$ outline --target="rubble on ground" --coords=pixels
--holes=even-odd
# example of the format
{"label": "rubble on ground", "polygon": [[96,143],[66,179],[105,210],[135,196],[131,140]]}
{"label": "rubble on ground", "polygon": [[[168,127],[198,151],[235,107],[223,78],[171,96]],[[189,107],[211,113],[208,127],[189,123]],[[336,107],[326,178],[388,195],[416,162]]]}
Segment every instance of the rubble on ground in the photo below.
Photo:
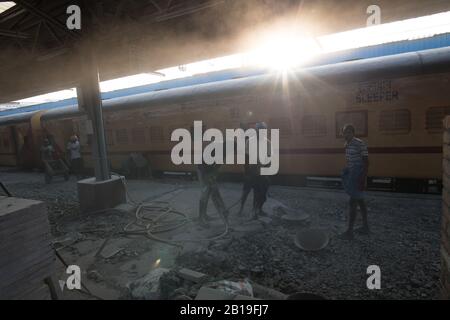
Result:
{"label": "rubble on ground", "polygon": [[[370,193],[368,200],[369,216],[372,232],[371,236],[355,235],[355,240],[350,242],[338,239],[336,235],[344,230],[346,222],[347,198],[338,190],[317,190],[271,186],[270,198],[280,202],[292,210],[309,216],[307,225],[293,225],[284,221],[274,207],[265,207],[268,215],[252,222],[235,222],[227,235],[213,240],[195,243],[187,242],[180,248],[138,236],[125,236],[119,232],[133,217],[133,213],[109,212],[99,215],[80,215],[78,211],[76,184],[73,178],[68,182],[56,181],[47,186],[41,173],[2,172],[2,180],[15,196],[46,201],[55,245],[67,262],[80,264],[83,270],[82,279],[93,294],[106,298],[122,298],[147,299],[159,295],[159,299],[195,299],[201,288],[207,283],[224,280],[237,282],[246,279],[258,286],[279,292],[281,298],[296,293],[310,293],[330,299],[439,299],[439,282],[440,256],[439,252],[441,208],[439,197],[423,195],[404,195],[388,193]],[[327,231],[331,239],[326,247],[316,252],[305,251],[296,246],[294,239],[298,231],[307,228],[319,228]],[[154,287],[138,292],[138,279],[144,279],[156,267],[169,269],[160,276],[159,293],[153,295]],[[379,265],[382,273],[381,290],[368,290],[366,286],[367,275],[366,270],[369,265]],[[183,268],[208,275],[197,282],[177,274]],[[237,184],[225,184],[220,186],[225,194],[232,192],[231,199],[240,193],[242,187]],[[153,183],[149,190],[153,190],[155,185],[164,190],[172,188],[178,183],[162,181]],[[222,226],[219,218],[211,228],[211,234],[220,234]],[[204,230],[193,225],[188,237],[195,237]],[[187,190],[196,190],[196,182],[183,182]],[[127,181],[131,189],[136,184],[139,188],[147,182]],[[194,202],[191,194],[180,200],[182,205],[187,205],[187,199]],[[102,253],[97,254],[107,237],[111,237]],[[126,285],[134,282],[135,286],[131,285],[135,290],[129,290]],[[180,239],[186,238],[186,234],[180,234]],[[80,298],[91,298],[85,294]]]}

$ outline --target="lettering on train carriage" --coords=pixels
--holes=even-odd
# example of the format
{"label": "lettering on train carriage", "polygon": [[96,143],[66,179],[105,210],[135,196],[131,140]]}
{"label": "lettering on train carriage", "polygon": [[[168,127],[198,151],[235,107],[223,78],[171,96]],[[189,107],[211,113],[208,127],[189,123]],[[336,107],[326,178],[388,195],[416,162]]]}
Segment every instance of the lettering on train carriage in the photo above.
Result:
{"label": "lettering on train carriage", "polygon": [[399,92],[393,88],[391,80],[382,80],[380,81],[375,81],[360,83],[358,89],[356,97],[356,102],[359,104],[367,103],[388,102],[399,100]]}

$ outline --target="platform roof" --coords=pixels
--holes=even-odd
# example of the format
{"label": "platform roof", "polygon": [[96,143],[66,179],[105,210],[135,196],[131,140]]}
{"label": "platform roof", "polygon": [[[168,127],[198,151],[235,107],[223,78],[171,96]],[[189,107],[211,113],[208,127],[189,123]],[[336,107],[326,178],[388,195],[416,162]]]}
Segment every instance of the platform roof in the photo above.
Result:
{"label": "platform roof", "polygon": [[[364,27],[367,19],[367,7],[372,4],[373,0],[244,0],[99,0],[86,2],[87,8],[94,16],[95,34],[97,40],[101,81],[143,72],[148,72],[162,68],[244,51],[255,41],[264,36],[264,32],[276,26],[287,28],[302,28],[307,33],[315,36]],[[80,56],[77,49],[84,30],[70,31],[66,28],[67,7],[80,1],[15,0],[16,5],[0,13],[0,103],[76,86],[79,78]],[[378,4],[382,10],[382,23],[450,10],[450,0],[378,0]]]}

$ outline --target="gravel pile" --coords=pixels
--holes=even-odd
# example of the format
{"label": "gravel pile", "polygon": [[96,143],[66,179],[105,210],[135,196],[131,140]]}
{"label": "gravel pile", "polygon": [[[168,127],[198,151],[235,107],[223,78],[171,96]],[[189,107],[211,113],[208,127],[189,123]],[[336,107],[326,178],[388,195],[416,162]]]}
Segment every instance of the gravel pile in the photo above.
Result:
{"label": "gravel pile", "polygon": [[[209,247],[213,250],[182,256],[178,259],[180,265],[224,279],[237,279],[247,277],[258,283],[278,290],[286,294],[305,292],[321,295],[329,299],[439,299],[440,241],[440,200],[421,196],[404,198],[393,195],[386,197],[369,197],[369,211],[373,233],[369,236],[356,235],[355,240],[350,242],[339,239],[335,236],[345,228],[345,214],[347,206],[345,198],[327,197],[319,191],[305,195],[299,190],[278,187],[272,189],[271,196],[282,201],[291,208],[301,210],[310,214],[312,218],[312,225],[327,229],[332,239],[326,248],[318,252],[304,252],[296,247],[293,240],[296,232],[301,228],[287,227],[275,218],[272,225],[262,231],[242,237],[231,237]],[[368,276],[367,267],[371,265],[378,265],[381,269],[381,290],[368,290],[366,284]]]}

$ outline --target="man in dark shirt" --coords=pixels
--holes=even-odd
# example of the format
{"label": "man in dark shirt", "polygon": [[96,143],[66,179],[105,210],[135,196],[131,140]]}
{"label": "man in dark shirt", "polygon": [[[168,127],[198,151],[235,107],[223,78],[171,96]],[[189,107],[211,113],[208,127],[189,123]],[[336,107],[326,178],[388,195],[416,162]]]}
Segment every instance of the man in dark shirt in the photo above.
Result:
{"label": "man in dark shirt", "polygon": [[[245,149],[246,159],[244,167],[244,184],[241,199],[241,205],[239,213],[241,216],[244,205],[250,191],[253,190],[253,206],[251,219],[258,219],[259,216],[264,214],[262,208],[267,199],[267,194],[269,186],[269,180],[267,176],[261,175],[261,167],[263,167],[258,156],[258,163],[254,164],[249,164],[250,142],[259,143],[259,130],[263,129],[267,129],[267,125],[263,122],[259,122],[255,124],[256,136],[248,138],[246,141],[246,145]],[[270,142],[267,138],[268,149],[270,153]]]}
{"label": "man in dark shirt", "polygon": [[[200,199],[199,204],[199,223],[204,226],[208,226],[208,222],[211,218],[207,214],[207,210],[208,204],[210,197],[212,200],[214,205],[224,221],[228,226],[228,218],[229,212],[226,208],[223,200],[220,193],[217,180],[219,174],[220,164],[209,164],[203,163],[196,166],[199,180],[202,186],[202,190]],[[191,137],[194,137],[193,133],[195,129],[191,128]],[[204,125],[203,130],[206,130]]]}
{"label": "man in dark shirt", "polygon": [[214,205],[226,224],[228,224],[228,215],[229,213],[225,206],[225,205],[220,193],[217,180],[219,172],[220,166],[215,164],[209,165],[205,164],[197,165],[197,171],[200,181],[202,185],[202,191],[200,200],[199,205],[199,223],[206,226],[210,218],[207,214],[207,208],[210,197],[212,200]]}

